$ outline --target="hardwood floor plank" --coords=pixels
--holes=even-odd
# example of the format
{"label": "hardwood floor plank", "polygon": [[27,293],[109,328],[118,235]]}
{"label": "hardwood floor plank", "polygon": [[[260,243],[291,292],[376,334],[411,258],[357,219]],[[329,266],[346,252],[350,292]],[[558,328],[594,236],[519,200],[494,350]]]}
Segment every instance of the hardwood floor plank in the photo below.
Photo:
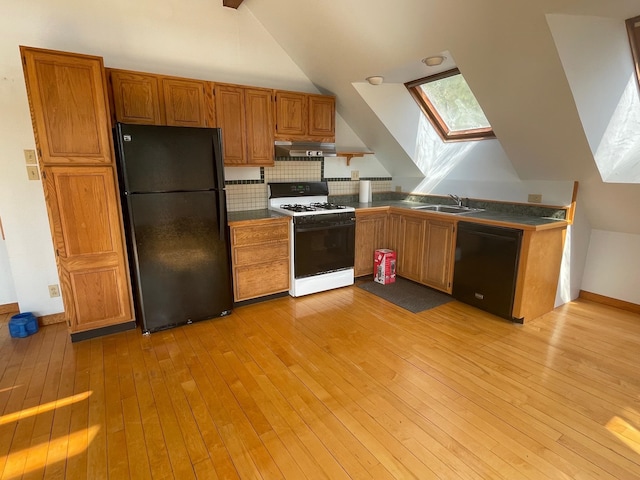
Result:
{"label": "hardwood floor plank", "polygon": [[157,374],[154,366],[148,367],[144,359],[144,352],[152,349],[148,338],[141,336],[139,331],[131,331],[126,335],[129,347],[129,355],[134,376],[134,380],[140,417],[142,424],[146,449],[146,455],[149,461],[149,467],[153,478],[172,478],[173,474],[171,465],[149,379],[153,374],[154,378]]}

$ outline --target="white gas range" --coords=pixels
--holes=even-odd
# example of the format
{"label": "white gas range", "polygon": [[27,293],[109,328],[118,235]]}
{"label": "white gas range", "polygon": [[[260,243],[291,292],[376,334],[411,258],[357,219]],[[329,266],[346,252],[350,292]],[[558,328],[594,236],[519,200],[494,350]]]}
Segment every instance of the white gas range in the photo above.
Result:
{"label": "white gas range", "polygon": [[289,183],[272,183],[268,185],[269,195],[269,209],[291,216],[291,266],[290,296],[296,297],[354,284],[355,211],[353,207],[328,203],[328,182],[291,182]]}

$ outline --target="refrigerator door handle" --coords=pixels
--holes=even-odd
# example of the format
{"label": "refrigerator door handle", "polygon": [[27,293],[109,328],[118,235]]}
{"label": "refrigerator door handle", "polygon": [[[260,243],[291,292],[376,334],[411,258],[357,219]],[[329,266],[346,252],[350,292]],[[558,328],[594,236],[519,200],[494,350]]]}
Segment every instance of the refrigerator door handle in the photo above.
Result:
{"label": "refrigerator door handle", "polygon": [[226,232],[227,228],[226,221],[226,194],[225,190],[219,190],[218,193],[218,202],[217,200],[218,208],[219,233],[219,237],[222,241],[226,239]]}

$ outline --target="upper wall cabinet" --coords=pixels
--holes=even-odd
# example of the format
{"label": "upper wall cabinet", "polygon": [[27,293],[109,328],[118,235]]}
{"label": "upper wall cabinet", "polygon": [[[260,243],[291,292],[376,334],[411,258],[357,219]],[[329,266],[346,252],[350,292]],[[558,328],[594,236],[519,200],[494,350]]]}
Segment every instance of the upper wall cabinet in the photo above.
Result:
{"label": "upper wall cabinet", "polygon": [[213,84],[206,81],[196,80],[123,70],[108,69],[111,86],[112,103],[116,121],[135,124],[184,126],[195,127],[215,127],[215,118],[212,94]]}
{"label": "upper wall cabinet", "polygon": [[307,95],[309,104],[308,127],[308,132],[311,137],[319,137],[331,139],[331,141],[335,141],[335,97],[319,95]]}
{"label": "upper wall cabinet", "polygon": [[275,139],[280,140],[302,140],[318,142],[335,142],[335,97],[286,91],[276,91],[276,130]]}
{"label": "upper wall cabinet", "polygon": [[166,124],[172,126],[204,127],[211,126],[207,120],[207,107],[205,99],[208,82],[203,81],[171,78],[162,78],[166,119]]}
{"label": "upper wall cabinet", "polygon": [[108,164],[112,163],[108,101],[104,85],[104,70],[102,58],[20,47],[24,66],[34,128],[41,133],[37,137],[42,164]]}
{"label": "upper wall cabinet", "polygon": [[222,129],[225,166],[268,166],[274,163],[273,152],[274,148],[272,94],[272,90],[237,85],[215,84],[215,99],[217,119],[217,125]]}
{"label": "upper wall cabinet", "polygon": [[108,74],[111,85],[113,108],[116,120],[123,123],[134,124],[165,125],[163,105],[161,101],[160,80],[156,75],[121,70],[107,69]]}

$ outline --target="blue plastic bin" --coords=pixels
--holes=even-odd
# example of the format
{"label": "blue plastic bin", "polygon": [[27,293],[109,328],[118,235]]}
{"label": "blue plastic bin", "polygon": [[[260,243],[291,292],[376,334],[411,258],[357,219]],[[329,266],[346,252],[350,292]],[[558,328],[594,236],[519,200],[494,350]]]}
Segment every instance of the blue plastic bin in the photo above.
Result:
{"label": "blue plastic bin", "polygon": [[12,316],[9,322],[9,326],[10,336],[14,338],[22,338],[30,336],[38,331],[38,322],[36,317],[30,312],[17,314]]}

